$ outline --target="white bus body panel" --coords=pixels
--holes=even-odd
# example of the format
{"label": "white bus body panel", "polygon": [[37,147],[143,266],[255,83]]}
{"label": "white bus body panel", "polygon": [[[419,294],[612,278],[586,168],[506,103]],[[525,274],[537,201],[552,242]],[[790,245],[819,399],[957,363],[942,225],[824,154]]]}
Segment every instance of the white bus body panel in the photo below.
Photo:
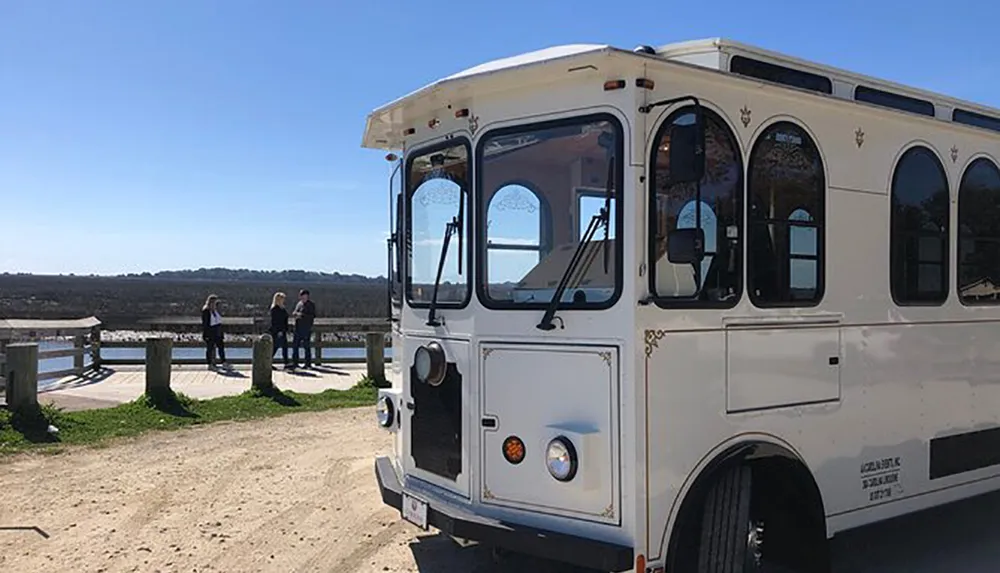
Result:
{"label": "white bus body panel", "polygon": [[[613,524],[620,523],[619,399],[618,348],[608,346],[499,344],[485,342],[482,346],[482,417],[496,420],[496,428],[483,428],[482,457],[482,499],[486,504],[507,506]],[[565,436],[577,445],[580,466],[572,482],[562,483],[552,478],[546,469],[545,455],[548,442],[559,436]],[[526,459],[515,466],[503,458],[502,444],[510,434],[518,437],[525,443]]]}
{"label": "white bus body panel", "polygon": [[[439,311],[446,324],[436,328],[425,326],[426,311],[403,306],[400,351],[392,340],[407,394],[414,349],[420,344],[435,339],[460,358],[466,408],[461,479],[453,484],[421,473],[404,453],[406,477],[426,481],[465,498],[475,511],[521,523],[631,544],[652,563],[663,557],[681,502],[699,473],[726,447],[748,441],[770,442],[792,452],[812,472],[823,500],[829,533],[998,488],[999,465],[933,478],[929,475],[931,439],[1000,425],[1000,307],[961,305],[951,272],[950,298],[940,307],[897,306],[889,290],[889,191],[897,160],[911,145],[922,144],[935,151],[946,171],[951,191],[951,266],[957,242],[957,188],[966,167],[977,157],[1000,158],[1000,138],[984,130],[843,100],[850,76],[833,77],[834,97],[807,93],[709,69],[715,56],[701,48],[676,56],[685,63],[583,47],[550,52],[561,59],[548,61],[541,55],[510,60],[523,67],[509,77],[496,65],[452,76],[453,87],[430,86],[404,105],[389,104],[370,117],[365,143],[377,147],[403,141],[402,129],[416,125],[417,135],[405,141],[408,151],[453,136],[467,136],[474,147],[490,129],[607,110],[620,119],[631,144],[625,146],[624,215],[617,239],[623,242],[624,286],[621,301],[606,311],[560,311],[564,327],[546,333],[535,328],[542,311],[486,310],[474,293],[465,309]],[[648,114],[635,113],[639,104],[692,94],[727,123],[739,145],[745,170],[756,139],[775,121],[792,121],[809,133],[821,153],[826,178],[824,297],[811,308],[757,308],[749,301],[745,278],[741,301],[732,309],[672,309],[634,303],[648,296],[648,272],[670,274],[679,290],[686,278],[673,269],[647,268],[647,164],[657,129],[677,107],[658,107]],[[542,464],[526,479],[497,460],[509,419],[537,427],[525,441],[532,456],[550,436],[546,425],[588,422],[614,466],[588,494],[553,494]],[[621,360],[611,376],[557,352],[543,358],[518,350],[509,341],[534,348],[600,346],[620,349]],[[601,92],[600,81],[627,78],[625,90]],[[654,91],[635,89],[636,76],[655,80]],[[480,427],[481,416],[498,418],[496,432]],[[453,119],[452,109],[470,107],[469,119]],[[566,398],[571,389],[586,389],[586,400]],[[560,498],[559,508],[545,507],[549,494]],[[608,499],[614,519],[599,519]],[[431,117],[441,121],[432,134],[424,127]],[[616,383],[620,407],[609,406]],[[546,384],[537,384],[538,372],[548,372]]]}
{"label": "white bus body panel", "polygon": [[[648,557],[656,560],[666,549],[668,528],[697,472],[727,445],[753,438],[782,445],[799,455],[813,473],[823,498],[830,533],[997,488],[998,465],[933,479],[928,476],[930,439],[1000,425],[1000,307],[967,307],[959,303],[952,274],[949,300],[941,307],[898,306],[891,300],[889,285],[889,190],[897,160],[911,145],[924,144],[936,152],[946,170],[951,190],[951,249],[956,249],[957,187],[967,165],[977,156],[1000,157],[1000,138],[982,130],[769,85],[736,76],[676,66],[649,64],[645,75],[657,83],[648,101],[693,94],[727,122],[742,148],[744,170],[757,135],[777,120],[791,121],[807,129],[821,152],[826,172],[825,295],[814,308],[756,308],[745,294],[735,309],[687,311],[640,307],[636,317],[647,344],[640,358],[647,415],[648,479]],[[649,146],[659,125],[675,108],[658,108],[646,126]],[[836,367],[827,360],[839,355]]]}

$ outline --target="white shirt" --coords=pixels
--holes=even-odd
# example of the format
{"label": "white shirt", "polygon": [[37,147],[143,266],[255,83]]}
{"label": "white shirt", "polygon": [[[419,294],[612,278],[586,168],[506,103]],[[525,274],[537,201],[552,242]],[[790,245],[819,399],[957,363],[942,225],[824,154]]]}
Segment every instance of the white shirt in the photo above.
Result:
{"label": "white shirt", "polygon": [[221,324],[221,315],[216,311],[211,311],[210,320],[210,326],[215,326]]}

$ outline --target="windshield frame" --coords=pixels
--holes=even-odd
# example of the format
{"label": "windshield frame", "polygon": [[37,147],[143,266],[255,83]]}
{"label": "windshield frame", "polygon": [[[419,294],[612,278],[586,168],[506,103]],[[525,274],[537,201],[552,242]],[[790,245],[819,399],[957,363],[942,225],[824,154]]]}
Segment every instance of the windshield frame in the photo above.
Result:
{"label": "windshield frame", "polygon": [[[593,302],[560,301],[556,310],[606,310],[616,305],[624,293],[624,239],[622,232],[624,221],[624,198],[629,194],[624,191],[624,173],[628,163],[625,159],[626,122],[610,111],[598,111],[545,120],[538,120],[511,124],[484,130],[477,140],[474,161],[474,166],[475,266],[475,279],[477,297],[482,306],[491,310],[518,310],[537,311],[546,309],[552,304],[548,298],[532,302],[515,302],[495,299],[490,296],[486,269],[488,264],[486,219],[488,207],[485,200],[483,154],[486,143],[492,139],[516,134],[591,123],[607,122],[613,127],[615,135],[615,154],[614,193],[612,202],[614,206],[614,243],[612,259],[614,263],[614,289],[610,297],[604,300]],[[504,185],[524,185],[524,178],[519,174],[515,173],[506,179]],[[578,187],[571,187],[565,191],[576,202]],[[599,253],[591,265],[602,265]],[[603,238],[603,231],[598,231],[598,237]],[[590,223],[589,219],[583,223],[584,227]],[[541,202],[546,202],[547,198],[541,198]]]}
{"label": "windshield frame", "polygon": [[[407,306],[416,309],[429,309],[432,305],[430,300],[413,300],[412,265],[413,252],[412,201],[413,195],[410,191],[410,181],[412,165],[416,158],[454,147],[465,147],[467,162],[466,168],[465,211],[463,225],[456,233],[463,235],[462,248],[465,252],[465,259],[462,263],[465,293],[461,302],[439,300],[433,305],[438,309],[463,309],[470,303],[472,296],[472,252],[471,235],[472,223],[470,215],[470,208],[474,187],[473,173],[472,144],[464,132],[456,132],[438,140],[414,147],[406,152],[402,179],[405,220],[401,239],[404,243],[402,250],[404,260],[400,261],[402,265],[403,289]],[[443,238],[445,230],[443,225],[438,231]],[[458,241],[457,237],[453,237],[452,242]],[[452,260],[445,264],[453,264]],[[460,251],[459,257],[463,256]]]}

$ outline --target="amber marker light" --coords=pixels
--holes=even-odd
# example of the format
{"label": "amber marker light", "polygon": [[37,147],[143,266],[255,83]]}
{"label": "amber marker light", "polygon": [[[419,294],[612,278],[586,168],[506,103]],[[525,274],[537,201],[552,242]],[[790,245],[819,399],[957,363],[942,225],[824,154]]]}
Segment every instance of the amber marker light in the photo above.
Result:
{"label": "amber marker light", "polygon": [[642,88],[650,90],[654,89],[655,85],[654,81],[650,79],[644,78],[636,78],[636,87]]}
{"label": "amber marker light", "polygon": [[506,460],[511,464],[516,465],[522,462],[525,456],[525,448],[521,439],[515,436],[508,436],[503,443],[503,454]]}
{"label": "amber marker light", "polygon": [[615,90],[624,88],[626,84],[625,80],[618,79],[620,80],[609,80],[604,83],[604,90],[607,91]]}
{"label": "amber marker light", "polygon": [[455,117],[458,118],[468,117],[469,115],[469,110],[468,108],[465,108],[455,111]]}

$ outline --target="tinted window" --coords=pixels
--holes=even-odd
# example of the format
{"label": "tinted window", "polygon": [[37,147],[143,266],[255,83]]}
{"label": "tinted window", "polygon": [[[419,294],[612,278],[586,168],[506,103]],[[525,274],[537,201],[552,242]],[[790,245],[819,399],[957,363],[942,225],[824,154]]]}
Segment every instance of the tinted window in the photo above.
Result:
{"label": "tinted window", "polygon": [[[408,203],[406,213],[409,226],[407,237],[408,266],[407,296],[411,303],[425,304],[431,301],[448,223],[456,220],[463,221],[468,202],[469,178],[468,148],[461,143],[452,146],[425,152],[410,157],[407,162],[406,187]],[[445,306],[464,303],[468,293],[468,274],[464,268],[468,241],[460,237],[466,230],[460,227],[457,235],[451,237],[446,255],[437,298],[438,303]]]}
{"label": "tinted window", "polygon": [[823,255],[825,176],[822,160],[814,142],[802,128],[789,122],[781,122],[770,127],[755,144],[749,164],[748,193],[750,201],[748,251],[748,271],[751,299],[757,306],[790,305],[812,306],[820,301],[823,294]]}
{"label": "tinted window", "polygon": [[[738,301],[741,290],[742,201],[743,169],[740,150],[730,129],[720,117],[709,111],[703,110],[706,150],[705,175],[699,184],[667,184],[670,173],[670,127],[677,124],[688,125],[695,121],[693,108],[686,108],[669,117],[661,127],[655,143],[651,181],[651,227],[654,233],[651,255],[651,289],[656,297],[676,301],[687,300],[701,305],[730,306]],[[667,234],[677,229],[701,227],[705,235],[705,256],[700,264],[673,264],[666,258]]]}
{"label": "tinted window", "polygon": [[954,109],[952,119],[954,122],[982,128],[1000,132],[1000,119],[960,109]]}
{"label": "tinted window", "polygon": [[933,117],[935,116],[935,110],[934,105],[930,102],[862,86],[857,86],[855,90],[855,100],[870,103],[881,106]]}
{"label": "tinted window", "polygon": [[904,154],[896,168],[893,178],[891,193],[890,279],[891,293],[898,305],[943,303],[948,293],[948,263],[949,193],[945,171],[934,153],[923,147],[914,147]]}
{"label": "tinted window", "polygon": [[1000,304],[1000,172],[991,160],[979,159],[972,163],[964,175],[959,189],[958,206],[959,239],[958,252],[958,277],[959,295],[962,302],[968,304]]}
{"label": "tinted window", "polygon": [[811,73],[785,67],[740,56],[733,56],[730,62],[730,72],[799,88],[828,94],[832,94],[832,83],[829,78]]}

